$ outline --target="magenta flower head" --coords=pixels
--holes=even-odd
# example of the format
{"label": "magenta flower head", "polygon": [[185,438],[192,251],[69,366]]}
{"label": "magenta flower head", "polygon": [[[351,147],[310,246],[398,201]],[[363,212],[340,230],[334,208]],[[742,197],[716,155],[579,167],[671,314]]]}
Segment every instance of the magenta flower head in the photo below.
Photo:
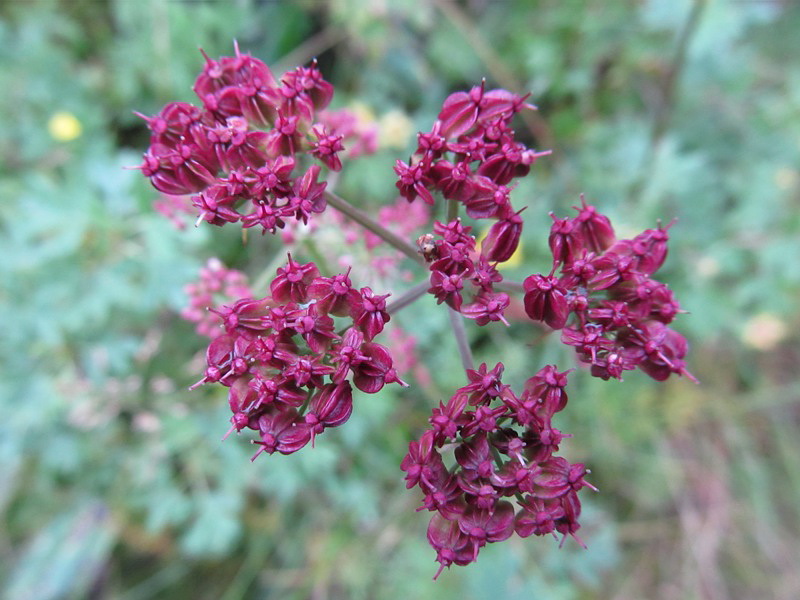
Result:
{"label": "magenta flower head", "polygon": [[319,270],[313,262],[301,265],[293,261],[289,253],[287,267],[278,267],[276,276],[270,284],[271,296],[279,303],[297,302],[302,304],[308,301],[308,289],[314,279],[319,276]]}
{"label": "magenta flower head", "polygon": [[316,58],[309,67],[298,67],[293,71],[288,72],[280,79],[283,85],[282,94],[290,99],[299,96],[305,96],[309,98],[313,110],[319,111],[327,107],[333,97],[334,89],[332,85],[323,79],[322,75],[317,66]]}
{"label": "magenta flower head", "polygon": [[244,84],[260,88],[274,87],[276,82],[269,68],[261,61],[239,51],[238,44],[235,44],[235,57],[223,57],[218,60],[212,60],[203,52],[206,62],[203,72],[197,77],[193,90],[201,97],[219,92],[229,86]]}
{"label": "magenta flower head", "polygon": [[[352,285],[351,271],[323,276],[316,262],[296,262],[290,253],[286,264],[278,268],[264,297],[255,297],[238,272],[206,273],[202,282],[189,290],[192,298],[188,315],[210,337],[203,376],[193,387],[214,383],[226,390],[232,432],[253,431],[259,454],[293,453],[314,442],[326,429],[343,425],[354,411],[354,392],[374,394],[393,382],[405,386],[398,373],[409,370],[408,348],[377,343],[392,315],[426,292],[448,306],[467,382],[436,401],[423,434],[410,444],[401,465],[407,488],[419,487],[419,511],[431,512],[427,536],[442,569],[474,562],[483,546],[511,537],[552,534],[577,537],[581,507],[578,493],[590,485],[585,466],[556,455],[566,434],[555,427],[555,416],[567,406],[567,371],[548,364],[527,379],[520,394],[503,382],[504,364],[474,368],[462,316],[481,327],[507,318],[516,308],[509,293],[519,293],[519,283],[505,282],[498,264],[508,261],[519,247],[524,219],[512,206],[513,179],[525,176],[542,153],[527,147],[516,137],[512,121],[519,112],[536,108],[523,96],[482,84],[447,97],[430,132],[418,134],[416,154],[394,165],[398,198],[374,219],[327,190],[327,178],[347,160],[376,147],[376,140],[350,111],[326,111],[334,92],[314,63],[275,77],[264,63],[236,49],[235,56],[207,61],[194,86],[200,104],[170,103],[153,117],[143,117],[152,135],[140,168],[158,191],[183,198],[198,214],[198,223],[258,228],[264,233],[285,229],[281,238],[297,252],[316,250],[305,236],[321,229],[310,219],[330,206],[343,215],[330,218],[345,230],[348,245],[359,239],[352,227],[363,226],[365,251],[372,253],[382,244],[392,245],[395,256],[370,255],[370,264],[383,279],[401,269],[406,256],[421,266],[429,280],[403,292],[390,307],[386,295]],[[529,275],[521,285],[526,316],[555,329],[594,376],[609,380],[637,367],[659,382],[674,374],[691,376],[686,369],[687,340],[668,326],[681,309],[669,287],[651,278],[666,259],[669,226],[646,230],[635,238],[617,240],[610,221],[582,198],[575,217],[553,219],[548,241],[553,260],[551,273]],[[465,219],[492,221],[480,250]],[[445,199],[446,222],[431,223],[436,199]],[[321,265],[334,264],[337,257],[320,243]],[[421,234],[414,229],[428,231],[417,239],[420,255],[404,238]],[[422,382],[425,370],[415,363],[414,371]]]}
{"label": "magenta flower head", "polygon": [[390,316],[386,309],[386,299],[389,295],[375,295],[371,288],[365,287],[361,289],[361,295],[360,302],[353,305],[351,313],[354,322],[364,334],[367,341],[371,340],[383,330],[385,324],[390,320]]}
{"label": "magenta flower head", "polygon": [[306,423],[300,421],[296,412],[292,409],[287,411],[265,414],[258,419],[258,428],[261,434],[261,440],[256,443],[261,447],[253,458],[254,460],[262,451],[271,454],[277,451],[283,454],[290,454],[297,451],[306,445],[311,440],[311,431]]}
{"label": "magenta flower head", "polygon": [[429,488],[447,472],[440,454],[434,448],[435,434],[434,430],[427,430],[420,439],[409,442],[409,451],[401,464],[401,469],[407,473],[405,478],[407,489],[421,484]]}
{"label": "magenta flower head", "polygon": [[216,164],[212,155],[199,151],[193,143],[179,142],[176,147],[172,148],[159,143],[153,143],[145,154],[143,163],[140,167],[143,174],[150,179],[153,186],[160,191],[167,194],[176,195],[188,194],[201,191],[207,186],[215,181]]}
{"label": "magenta flower head", "polygon": [[473,302],[468,305],[462,307],[461,312],[467,318],[475,320],[477,324],[482,326],[494,321],[501,321],[508,326],[508,323],[504,316],[504,311],[508,308],[510,301],[509,296],[503,292],[495,293],[480,291],[476,296]]}
{"label": "magenta flower head", "polygon": [[360,347],[365,359],[352,367],[354,375],[353,382],[358,389],[366,393],[377,393],[387,383],[398,383],[406,385],[399,377],[393,366],[392,358],[387,348],[379,344],[367,342]]}
{"label": "magenta flower head", "polygon": [[440,271],[432,270],[430,279],[431,287],[428,292],[436,297],[438,305],[445,301],[451,308],[457,311],[461,310],[462,300],[462,296],[461,291],[463,287],[464,273],[456,273],[448,275]]}
{"label": "magenta flower head", "polygon": [[174,102],[165,105],[159,113],[153,117],[148,117],[140,113],[134,113],[146,121],[148,127],[151,131],[151,143],[161,143],[168,147],[176,144],[190,134],[190,128],[201,121],[201,112],[196,106],[183,102]]}
{"label": "magenta flower head", "polygon": [[444,568],[453,564],[460,565],[466,565],[474,561],[477,556],[479,544],[460,529],[458,521],[450,521],[437,513],[431,520],[428,527],[427,536],[430,544],[438,554],[436,560],[441,564],[433,579],[437,579]]}
{"label": "magenta flower head", "polygon": [[347,273],[336,275],[330,278],[324,277],[317,277],[311,284],[308,289],[309,296],[317,301],[316,305],[320,311],[337,316],[347,316],[361,301],[361,294],[352,288],[352,283]]}
{"label": "magenta flower head", "polygon": [[328,427],[336,427],[347,421],[351,415],[353,407],[352,402],[352,389],[348,381],[337,384],[328,384],[322,387],[312,398],[304,419],[310,430],[313,444],[314,437]]}
{"label": "magenta flower head", "polygon": [[597,212],[594,206],[586,204],[583,194],[581,197],[582,208],[574,207],[579,213],[575,220],[577,232],[582,238],[584,247],[590,251],[596,253],[601,253],[610,247],[614,242],[616,238],[613,228],[608,217]]}
{"label": "magenta flower head", "polygon": [[289,205],[294,211],[294,215],[297,220],[307,224],[312,213],[320,213],[324,211],[326,207],[326,200],[323,194],[327,185],[326,182],[317,182],[320,171],[319,165],[311,165],[301,178],[295,180]]}
{"label": "magenta flower head", "polygon": [[424,202],[431,205],[434,204],[434,199],[428,187],[432,185],[433,181],[428,171],[428,165],[426,161],[412,163],[410,160],[408,164],[398,159],[394,168],[398,176],[398,180],[396,186],[401,194],[409,203],[418,197],[422,198]]}
{"label": "magenta flower head", "polygon": [[479,547],[488,542],[502,541],[510,537],[514,532],[514,522],[515,512],[511,503],[504,501],[499,501],[493,510],[481,509],[474,507],[469,507],[459,521],[459,526],[462,532],[469,536]]}
{"label": "magenta flower head", "polygon": [[577,229],[576,223],[574,219],[567,218],[559,219],[551,212],[550,215],[553,220],[549,237],[549,245],[555,262],[567,265],[571,265],[574,259],[579,256],[583,245],[583,241]]}
{"label": "magenta flower head", "polygon": [[568,399],[566,389],[568,372],[557,372],[555,365],[547,365],[535,375],[526,381],[521,399],[524,401],[532,399],[535,404],[535,411],[537,416],[544,419],[549,423],[554,414],[562,410],[566,406]]}
{"label": "magenta flower head", "polygon": [[333,171],[340,171],[342,167],[342,162],[338,154],[344,150],[342,142],[342,135],[337,135],[329,134],[324,125],[318,124],[311,129],[317,139],[311,152],[313,156],[317,158]]}
{"label": "magenta flower head", "polygon": [[446,138],[455,138],[469,130],[477,121],[482,100],[484,96],[485,82],[482,82],[480,86],[475,86],[468,92],[456,92],[452,94],[444,101],[442,110],[438,117],[441,124],[441,133]]}
{"label": "magenta flower head", "polygon": [[558,279],[553,276],[531,275],[524,280],[523,285],[525,292],[524,301],[525,311],[532,320],[544,322],[553,329],[562,329],[566,323],[569,312],[566,290],[559,284]]}
{"label": "magenta flower head", "polygon": [[650,275],[656,272],[663,264],[667,255],[667,244],[669,237],[668,230],[672,222],[666,228],[648,229],[631,240],[622,240],[613,245],[609,252],[625,253],[635,257],[638,271],[643,274]]}
{"label": "magenta flower head", "polygon": [[523,221],[519,213],[514,213],[496,222],[491,228],[486,238],[482,244],[482,252],[490,262],[504,262],[510,259],[518,247],[523,225]]}

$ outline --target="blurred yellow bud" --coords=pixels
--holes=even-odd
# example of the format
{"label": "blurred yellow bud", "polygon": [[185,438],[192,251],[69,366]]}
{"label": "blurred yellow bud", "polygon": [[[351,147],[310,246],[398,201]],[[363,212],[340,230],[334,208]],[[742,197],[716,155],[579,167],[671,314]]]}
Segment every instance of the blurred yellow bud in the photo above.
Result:
{"label": "blurred yellow bud", "polygon": [[362,102],[355,101],[348,108],[356,117],[359,123],[364,124],[369,124],[376,121],[375,115],[371,108]]}
{"label": "blurred yellow bud", "polygon": [[800,173],[795,169],[788,167],[782,167],[775,171],[774,179],[778,188],[784,191],[791,189],[797,186],[800,179]]}
{"label": "blurred yellow bud", "polygon": [[750,318],[744,325],[741,335],[742,340],[744,344],[755,349],[765,351],[773,349],[786,337],[787,329],[785,322],[775,315],[770,313],[762,313]]}
{"label": "blurred yellow bud", "polygon": [[719,261],[715,258],[707,255],[699,258],[695,264],[696,271],[699,276],[703,278],[710,278],[716,276],[720,271],[720,266]]}
{"label": "blurred yellow bud", "polygon": [[52,115],[47,124],[48,130],[52,138],[60,142],[66,142],[71,141],[79,137],[82,133],[82,126],[79,120],[71,113],[65,111],[61,111]]}
{"label": "blurred yellow bud", "polygon": [[391,110],[380,117],[380,145],[383,147],[404,149],[413,133],[413,124],[406,114],[398,110]]}

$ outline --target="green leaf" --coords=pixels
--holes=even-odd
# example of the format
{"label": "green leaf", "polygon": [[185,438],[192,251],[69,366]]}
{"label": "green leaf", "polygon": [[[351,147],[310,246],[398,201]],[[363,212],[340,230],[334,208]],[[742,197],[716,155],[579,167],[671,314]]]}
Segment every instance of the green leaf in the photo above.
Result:
{"label": "green leaf", "polygon": [[111,552],[116,536],[116,531],[108,508],[100,501],[86,500],[81,505],[70,511],[61,514],[42,526],[38,533],[31,541],[18,560],[3,596],[8,600],[48,600],[69,597],[83,597],[99,575]]}

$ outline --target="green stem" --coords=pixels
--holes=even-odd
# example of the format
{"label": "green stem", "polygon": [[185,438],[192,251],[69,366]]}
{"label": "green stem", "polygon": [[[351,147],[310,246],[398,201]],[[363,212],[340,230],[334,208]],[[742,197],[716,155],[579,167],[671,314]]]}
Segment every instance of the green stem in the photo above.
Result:
{"label": "green stem", "polygon": [[375,221],[369,216],[339,196],[326,190],[324,194],[328,204],[349,218],[358,223],[407,256],[419,264],[424,265],[424,260],[415,247],[405,240],[393,232],[387,229]]}
{"label": "green stem", "polygon": [[661,87],[661,99],[656,109],[650,134],[650,140],[637,175],[631,185],[628,195],[628,201],[632,204],[639,201],[648,179],[652,173],[660,143],[668,128],[673,113],[676,94],[690,44],[698,28],[707,0],[694,0],[688,16],[678,36],[676,50]]}

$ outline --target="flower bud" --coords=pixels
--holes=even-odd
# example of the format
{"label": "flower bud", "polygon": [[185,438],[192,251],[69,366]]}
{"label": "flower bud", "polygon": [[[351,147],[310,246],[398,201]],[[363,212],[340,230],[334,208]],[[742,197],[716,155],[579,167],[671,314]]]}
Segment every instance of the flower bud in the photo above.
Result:
{"label": "flower bud", "polygon": [[308,412],[305,417],[306,422],[309,422],[309,416],[314,415],[317,421],[327,427],[336,427],[347,421],[352,413],[352,389],[348,380],[338,384],[328,384],[322,387],[311,399]]}
{"label": "flower bud", "polygon": [[525,290],[524,303],[526,313],[531,319],[544,322],[553,329],[559,329],[563,328],[569,315],[568,304],[565,290],[554,276],[531,275],[522,283]]}
{"label": "flower bud", "polygon": [[504,262],[510,259],[516,250],[519,244],[523,223],[522,219],[518,212],[496,222],[491,228],[486,238],[482,244],[482,254],[486,256],[489,261],[494,262]]}
{"label": "flower bud", "polygon": [[276,276],[270,284],[270,288],[273,299],[280,303],[294,302],[302,304],[308,301],[308,288],[314,279],[319,276],[319,270],[313,262],[301,265],[293,261],[289,253],[287,267],[278,267]]}

